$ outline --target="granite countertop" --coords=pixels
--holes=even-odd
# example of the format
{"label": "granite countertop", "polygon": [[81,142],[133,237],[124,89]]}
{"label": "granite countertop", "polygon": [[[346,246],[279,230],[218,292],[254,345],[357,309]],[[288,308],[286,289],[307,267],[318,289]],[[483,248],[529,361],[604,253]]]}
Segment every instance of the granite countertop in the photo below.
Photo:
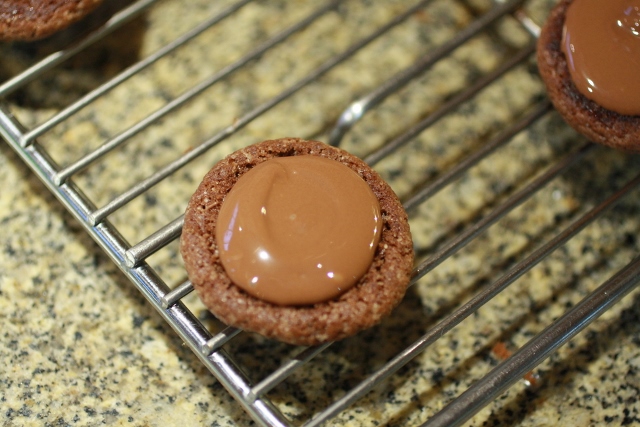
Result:
{"label": "granite countertop", "polygon": [[[91,238],[9,147],[0,142],[0,314],[3,326],[0,338],[0,421],[1,426],[91,426],[250,425],[252,421]],[[297,425],[335,401],[428,330],[439,319],[639,172],[639,158],[597,146],[575,165],[410,288],[404,301],[383,324],[331,346],[267,395]],[[640,196],[634,192],[485,306],[328,424],[350,426],[419,425],[631,260],[638,252]],[[98,207],[301,79],[310,71],[413,4],[407,0],[375,2],[349,0],[283,44],[237,71],[72,179]],[[289,136],[326,140],[330,126],[350,101],[366,93],[454,35],[490,3],[483,0],[464,2],[436,0],[394,29],[108,218],[129,242],[136,243],[179,215],[205,171],[229,151],[266,138]],[[467,426],[639,425],[640,308],[634,291],[526,377],[471,419]],[[252,47],[311,12],[317,1],[256,1],[48,131],[37,140],[60,166],[69,164],[248,52]],[[507,195],[584,142],[553,111],[409,214],[418,259],[428,257],[438,246],[499,204]],[[532,57],[375,166],[403,200],[545,99]],[[28,129],[50,117],[71,101],[231,3],[195,1],[186,9],[181,1],[165,0],[152,7],[143,16],[71,63],[42,77],[6,100],[15,115]],[[342,147],[362,156],[395,137],[531,41],[511,17],[473,39],[370,112],[345,137]],[[243,332],[224,347],[255,383],[298,352],[296,348]],[[51,47],[42,45],[0,45],[0,79],[5,80]],[[176,241],[147,260],[170,287],[186,279]],[[193,294],[184,301],[213,333],[223,327],[207,313]],[[526,3],[527,11],[541,22],[553,2],[537,0]]]}

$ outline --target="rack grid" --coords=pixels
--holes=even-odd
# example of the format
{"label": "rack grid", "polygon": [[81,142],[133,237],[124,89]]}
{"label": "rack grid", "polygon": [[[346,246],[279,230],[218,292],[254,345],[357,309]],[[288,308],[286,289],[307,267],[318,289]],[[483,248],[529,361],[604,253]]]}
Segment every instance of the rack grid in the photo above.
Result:
{"label": "rack grid", "polygon": [[[60,165],[50,143],[42,142],[55,128],[80,126],[75,118],[129,81],[168,58],[212,28],[242,13],[245,7],[261,2],[246,0],[231,3],[145,57],[124,68],[43,119],[25,125],[14,105],[16,94],[61,68],[64,64],[156,7],[159,0],[140,0],[124,8],[96,30],[71,45],[41,58],[0,85],[0,134],[49,188],[206,366],[260,426],[287,426],[295,424],[269,399],[270,392],[332,344],[302,349],[269,375],[254,383],[224,346],[243,332],[230,326],[214,332],[182,301],[193,291],[188,279],[171,288],[158,266],[152,268],[149,259],[178,240],[183,222],[180,214],[131,244],[111,218],[133,201],[152,192],[154,188],[220,145],[222,156],[232,149],[222,143],[346,62],[389,33],[430,11],[435,0],[423,0],[398,12],[344,47],[336,41],[335,54],[309,68],[308,73],[267,99],[253,103],[232,121],[201,141],[194,141],[185,151],[123,190],[111,190],[109,197],[91,197],[82,189],[82,173],[96,166],[111,153],[121,149],[158,124],[177,119],[177,110],[199,98],[215,85],[229,84],[235,73],[249,65],[262,63],[265,55],[330,15],[348,14],[342,1],[328,1],[284,27],[200,81],[192,80],[184,91],[171,97],[165,103],[81,155]],[[385,107],[385,103],[483,33],[494,42],[509,45],[496,65],[474,77],[462,88],[444,96],[435,107],[362,156],[372,166],[383,164],[420,136],[518,67],[531,67],[539,27],[527,11],[525,0],[507,0],[484,5],[461,3],[463,8],[473,11],[472,18],[448,38],[414,58],[411,63],[349,95],[350,101],[326,115],[335,120],[316,134],[332,145],[343,145],[370,113]],[[592,206],[576,210],[576,215],[558,225],[549,239],[542,239],[535,249],[505,262],[503,268],[467,300],[443,314],[425,333],[328,406],[303,422],[305,426],[318,426],[334,418],[417,357],[448,332],[468,318],[578,234],[635,189],[640,182],[640,175],[632,178]],[[461,425],[635,287],[640,275],[640,258],[636,258],[574,306],[424,423],[425,427]],[[550,164],[542,165],[528,179],[510,186],[505,196],[485,205],[476,216],[426,250],[417,248],[418,262],[413,275],[412,286],[546,187],[550,182],[580,164],[598,148],[584,141],[578,147],[554,156]],[[469,173],[473,168],[511,144],[514,139],[553,113],[549,102],[542,96],[533,99],[526,111],[432,175],[421,184],[404,193],[403,204],[412,217],[424,215],[419,208]],[[524,43],[500,40],[511,30],[500,29],[506,19],[523,30]]]}

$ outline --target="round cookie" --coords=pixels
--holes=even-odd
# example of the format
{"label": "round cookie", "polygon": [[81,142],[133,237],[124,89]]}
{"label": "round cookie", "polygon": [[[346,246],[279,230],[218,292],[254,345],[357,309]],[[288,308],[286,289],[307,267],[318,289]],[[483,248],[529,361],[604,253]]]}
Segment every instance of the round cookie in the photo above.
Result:
{"label": "round cookie", "polygon": [[566,12],[573,0],[561,0],[551,12],[541,32],[537,47],[537,61],[540,74],[546,85],[548,94],[554,106],[565,120],[575,129],[592,141],[625,151],[640,152],[640,116],[623,115],[602,107],[595,102],[587,98],[578,91],[572,80],[565,56],[561,50],[563,29]]}
{"label": "round cookie", "polygon": [[[295,345],[314,345],[342,339],[379,323],[403,298],[411,276],[414,253],[407,215],[394,192],[375,171],[358,158],[340,149],[315,141],[309,141],[293,138],[265,141],[248,147],[229,155],[208,172],[189,202],[185,214],[181,240],[181,251],[189,277],[202,301],[214,315],[226,324]],[[232,283],[220,262],[215,236],[218,213],[226,195],[241,175],[257,165],[271,158],[297,155],[315,155],[339,161],[359,174],[369,186],[379,201],[383,219],[382,232],[372,265],[356,285],[335,299],[307,306],[278,306],[251,296]]]}
{"label": "round cookie", "polygon": [[103,0],[0,0],[0,40],[6,41],[17,40],[27,41],[41,39],[65,28],[84,17],[101,4]]}

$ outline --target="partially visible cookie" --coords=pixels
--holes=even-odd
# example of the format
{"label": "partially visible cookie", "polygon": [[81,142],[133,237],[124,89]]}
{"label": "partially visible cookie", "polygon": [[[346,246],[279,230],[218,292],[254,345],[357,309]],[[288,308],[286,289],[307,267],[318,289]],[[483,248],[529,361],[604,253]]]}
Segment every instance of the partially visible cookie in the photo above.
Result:
{"label": "partially visible cookie", "polygon": [[16,40],[27,41],[40,39],[51,35],[65,28],[83,18],[101,4],[103,0],[0,0],[0,41],[12,41]]}
{"label": "partially visible cookie", "polygon": [[[379,175],[361,160],[345,151],[319,142],[290,138],[266,141],[235,152],[216,165],[205,177],[191,199],[185,213],[181,242],[181,251],[189,277],[196,291],[209,310],[224,323],[295,345],[313,345],[342,339],[380,322],[403,298],[411,276],[414,255],[407,215],[394,192]],[[242,290],[231,281],[220,261],[220,255],[216,242],[216,223],[221,206],[227,194],[242,175],[256,166],[274,157],[300,156],[301,155],[319,156],[337,161],[354,171],[369,185],[379,202],[382,215],[382,231],[372,264],[355,286],[334,299],[306,306],[282,306],[269,303],[252,296]]]}
{"label": "partially visible cookie", "polygon": [[620,114],[599,105],[579,92],[572,80],[565,55],[562,51],[563,28],[568,7],[572,4],[573,0],[561,0],[552,11],[543,28],[538,42],[537,51],[538,68],[547,88],[548,94],[554,106],[562,116],[572,127],[592,141],[626,151],[635,152],[640,152],[640,116]]}

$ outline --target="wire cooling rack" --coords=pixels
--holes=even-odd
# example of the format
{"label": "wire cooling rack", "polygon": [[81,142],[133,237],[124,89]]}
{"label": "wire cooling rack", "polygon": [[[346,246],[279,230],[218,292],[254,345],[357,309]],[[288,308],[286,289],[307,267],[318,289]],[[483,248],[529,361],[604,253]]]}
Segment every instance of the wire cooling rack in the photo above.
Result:
{"label": "wire cooling rack", "polygon": [[[543,193],[553,181],[581,166],[589,170],[596,149],[573,135],[571,144],[526,141],[531,159],[519,151],[519,137],[553,133],[539,124],[554,114],[538,83],[531,91],[517,87],[522,105],[514,107],[503,97],[487,108],[481,121],[494,123],[474,135],[462,122],[471,121],[475,104],[494,85],[513,85],[509,77],[519,69],[521,74],[513,79],[535,78],[534,45],[544,13],[535,18],[536,7],[546,11],[549,5],[530,5],[522,0],[457,3],[432,1],[367,3],[331,1],[320,5],[310,2],[258,2],[248,0],[225,4],[181,26],[181,13],[167,18],[175,20],[179,30],[160,38],[149,52],[114,71],[88,77],[77,84],[68,83],[78,70],[68,65],[115,36],[137,44],[135,35],[161,25],[157,16],[146,26],[140,23],[168,1],[140,0],[117,12],[105,24],[67,45],[53,47],[50,53],[37,55],[24,46],[16,48],[27,56],[17,71],[11,71],[0,87],[0,134],[85,228],[199,358],[260,426],[321,425],[359,402],[368,393],[426,351],[444,335],[502,294],[511,285],[561,248],[637,187],[640,177],[626,178],[596,201],[556,211],[550,230],[525,231],[533,249],[510,252],[503,241],[495,249],[488,242],[475,247],[474,252],[495,252],[500,259],[485,278],[475,270],[479,284],[459,303],[440,311],[437,322],[327,406],[316,409],[308,419],[291,419],[268,394],[332,344],[302,349],[261,380],[255,382],[225,346],[242,332],[232,327],[215,328],[184,301],[193,289],[188,280],[171,286],[183,274],[178,261],[177,274],[162,264],[175,262],[175,245],[181,231],[184,199],[172,202],[166,195],[181,192],[178,176],[192,189],[211,162],[236,148],[259,139],[257,136],[284,104],[284,119],[276,125],[289,133],[289,128],[359,153],[369,164],[375,166],[400,194],[412,220],[418,261],[411,285],[429,289],[423,282],[448,260],[459,266],[467,258],[455,258],[514,212]],[[612,269],[607,280],[426,420],[424,426],[459,426],[524,376],[637,285],[640,272],[640,257],[620,269]],[[483,199],[473,191],[468,203],[481,199],[473,214],[429,227],[434,216],[450,214],[448,199],[439,199],[441,192],[458,192],[460,180],[474,186],[469,176],[481,165],[495,160],[501,175],[486,187],[474,190],[481,194],[494,192],[503,196]],[[505,173],[519,154],[533,167],[528,173]],[[151,72],[163,67],[180,82],[165,80],[166,88]],[[122,152],[114,161],[122,164],[104,178],[95,178],[110,167],[102,161]],[[70,148],[65,145],[76,133],[81,141],[99,136],[100,141]],[[91,114],[103,111],[104,125],[86,130]],[[263,66],[276,76],[272,90],[256,70]],[[34,106],[49,98],[48,88],[61,99],[38,111]],[[134,149],[146,138],[168,150],[156,152],[154,147]],[[424,90],[418,113],[411,113],[416,91]],[[402,184],[415,169],[424,174],[407,187]],[[366,74],[374,67],[365,62],[370,49],[375,57],[377,74]],[[188,48],[201,41],[213,58]],[[295,57],[283,57],[281,46],[294,46]],[[565,199],[560,188],[550,193],[560,206]],[[207,38],[210,32],[232,47],[228,49]],[[519,110],[509,116],[493,104]],[[473,51],[492,48],[475,62]],[[157,95],[151,106],[144,106],[145,96]],[[405,57],[396,54],[405,41],[408,47]],[[193,115],[181,115],[184,109],[195,104]],[[153,257],[167,250],[171,255],[155,261]],[[247,92],[240,92],[246,81],[254,82]],[[158,160],[147,168],[135,162]],[[448,143],[429,145],[429,137]],[[148,93],[142,89],[150,80],[153,86]],[[349,38],[335,29],[347,27]],[[556,133],[569,132],[558,123]],[[101,62],[108,69],[113,57]],[[337,87],[341,97],[326,89]],[[119,130],[107,133],[109,123]],[[448,89],[446,82],[461,81]]]}

